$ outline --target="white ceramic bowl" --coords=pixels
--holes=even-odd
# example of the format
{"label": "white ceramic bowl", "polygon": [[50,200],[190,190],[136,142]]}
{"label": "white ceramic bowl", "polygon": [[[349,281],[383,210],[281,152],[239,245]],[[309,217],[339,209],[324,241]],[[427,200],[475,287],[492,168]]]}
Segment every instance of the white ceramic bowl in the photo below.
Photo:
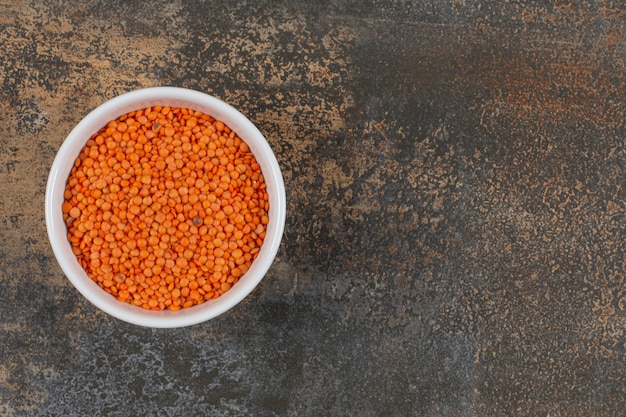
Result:
{"label": "white ceramic bowl", "polygon": [[[46,192],[45,207],[47,230],[53,251],[63,271],[79,292],[98,308],[119,319],[141,326],[157,328],[171,328],[192,325],[211,319],[225,312],[237,304],[257,286],[271,266],[280,245],[286,216],[286,202],[283,178],[277,160],[262,133],[241,113],[229,105],[212,96],[196,91],[173,87],[157,87],[139,90],[121,95],[106,102],[88,114],[69,134],[62,145],[54,161],[49,175]],[[234,131],[247,143],[258,161],[266,182],[270,206],[266,236],[257,257],[249,269],[230,290],[216,299],[188,308],[177,311],[151,311],[119,301],[92,281],[78,262],[72,251],[62,213],[65,186],[74,162],[87,140],[108,122],[126,113],[155,105],[187,108],[202,112],[222,121]]]}

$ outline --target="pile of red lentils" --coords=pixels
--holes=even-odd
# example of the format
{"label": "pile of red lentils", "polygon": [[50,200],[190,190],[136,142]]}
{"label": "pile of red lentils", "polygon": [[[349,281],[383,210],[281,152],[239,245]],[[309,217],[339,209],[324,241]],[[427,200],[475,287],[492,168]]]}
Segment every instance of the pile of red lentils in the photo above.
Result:
{"label": "pile of red lentils", "polygon": [[202,113],[183,108],[155,106],[126,114],[110,122],[90,138],[76,160],[66,185],[62,209],[73,251],[87,275],[106,291],[121,301],[152,310],[180,310],[216,298],[230,289],[249,268],[258,253],[266,234],[269,204],[265,181],[259,165],[246,143],[222,122]]}

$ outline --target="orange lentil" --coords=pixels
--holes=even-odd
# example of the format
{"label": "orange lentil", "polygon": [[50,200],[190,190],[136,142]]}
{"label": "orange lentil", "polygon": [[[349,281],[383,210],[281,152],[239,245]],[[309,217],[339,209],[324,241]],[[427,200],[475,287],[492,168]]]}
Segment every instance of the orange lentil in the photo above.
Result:
{"label": "orange lentil", "polygon": [[78,207],[74,206],[69,210],[69,215],[74,218],[79,218],[81,214],[81,210]]}
{"label": "orange lentil", "polygon": [[167,309],[178,311],[217,297],[230,289],[247,271],[259,252],[269,221],[269,201],[260,167],[246,143],[221,121],[188,109],[155,106],[126,114],[110,122],[89,139],[74,164],[66,185],[62,210],[73,252],[92,280],[120,301],[154,310]]}

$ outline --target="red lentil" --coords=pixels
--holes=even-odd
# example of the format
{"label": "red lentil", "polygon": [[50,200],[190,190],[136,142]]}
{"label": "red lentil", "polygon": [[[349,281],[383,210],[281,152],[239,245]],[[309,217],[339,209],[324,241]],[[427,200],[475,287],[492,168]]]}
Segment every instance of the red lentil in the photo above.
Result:
{"label": "red lentil", "polygon": [[180,310],[219,296],[230,289],[249,268],[256,256],[265,237],[269,206],[266,184],[258,163],[246,144],[224,123],[209,116],[189,109],[155,106],[126,114],[110,122],[89,139],[76,160],[66,184],[62,209],[68,230],[68,238],[80,264],[92,280],[119,300],[151,310]]}

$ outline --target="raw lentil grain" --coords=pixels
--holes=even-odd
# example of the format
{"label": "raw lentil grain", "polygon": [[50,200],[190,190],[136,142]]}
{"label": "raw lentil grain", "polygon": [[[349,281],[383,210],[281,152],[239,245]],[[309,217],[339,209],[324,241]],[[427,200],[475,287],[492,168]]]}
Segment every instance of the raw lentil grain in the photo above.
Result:
{"label": "raw lentil grain", "polygon": [[247,144],[222,122],[204,114],[187,109],[155,106],[129,113],[111,121],[88,140],[74,164],[66,185],[62,210],[68,230],[68,237],[78,261],[92,280],[119,300],[151,310],[180,310],[219,296],[230,289],[249,268],[258,253],[265,236],[269,206],[265,182],[259,166]]}

